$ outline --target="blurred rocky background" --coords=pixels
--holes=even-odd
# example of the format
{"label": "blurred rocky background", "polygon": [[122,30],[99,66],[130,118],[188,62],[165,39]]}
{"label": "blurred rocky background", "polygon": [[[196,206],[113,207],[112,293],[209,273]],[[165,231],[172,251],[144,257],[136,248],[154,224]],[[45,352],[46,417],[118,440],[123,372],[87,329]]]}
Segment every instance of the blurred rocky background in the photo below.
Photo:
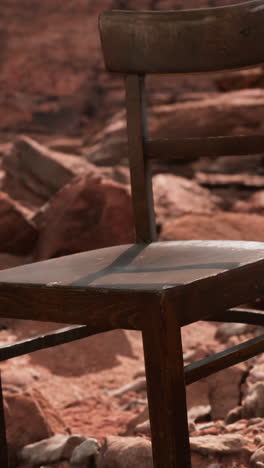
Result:
{"label": "blurred rocky background", "polygon": [[[221,6],[240,2],[233,0],[44,0],[1,0],[0,12],[0,269],[30,262],[116,244],[133,242],[134,238],[127,154],[123,83],[121,75],[111,76],[104,71],[97,25],[99,12],[111,9],[173,9]],[[149,428],[141,337],[137,332],[119,330],[7,361],[1,364],[11,468],[49,467],[58,468],[152,468]],[[264,154],[241,157],[229,157],[158,163],[153,164],[153,181],[158,230],[161,240],[188,239],[224,239],[264,241]],[[260,356],[188,387],[189,424],[194,468],[264,467],[263,433],[264,429],[264,359]],[[197,76],[152,76],[147,79],[150,134],[155,137],[258,134],[264,132],[264,66],[248,70]],[[201,322],[183,329],[184,357],[187,364],[261,333],[260,327]],[[0,345],[53,330],[60,325],[15,320],[0,318]],[[259,298],[254,307],[264,308],[263,298]]]}

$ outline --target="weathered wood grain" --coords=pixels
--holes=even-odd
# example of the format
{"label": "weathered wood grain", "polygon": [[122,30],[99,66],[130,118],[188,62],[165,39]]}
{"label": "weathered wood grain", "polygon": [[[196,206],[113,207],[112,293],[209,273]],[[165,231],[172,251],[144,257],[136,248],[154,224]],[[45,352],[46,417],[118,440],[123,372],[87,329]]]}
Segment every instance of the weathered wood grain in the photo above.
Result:
{"label": "weathered wood grain", "polygon": [[165,296],[169,300],[174,300],[175,304],[175,312],[178,316],[182,327],[201,319],[205,320],[213,315],[218,316],[222,315],[224,311],[235,307],[239,304],[243,304],[251,302],[264,295],[264,260],[256,263],[252,263],[248,268],[243,267],[216,275],[212,275],[207,281],[199,281],[187,285],[183,288],[168,289]]}
{"label": "weathered wood grain", "polygon": [[172,308],[161,301],[158,314],[146,324],[143,330],[143,340],[147,382],[147,388],[151,428],[153,457],[154,468],[191,468],[186,398],[180,325]]}
{"label": "weathered wood grain", "polygon": [[[89,290],[73,289],[65,287],[28,287],[0,284],[0,316],[20,319],[72,324],[87,324],[93,332],[94,328],[109,329],[141,329],[143,320],[148,316],[150,318],[153,302],[155,305],[157,298],[157,294],[153,291],[149,293],[144,292],[140,293],[136,293],[133,291],[112,291],[100,289]],[[142,305],[146,305],[143,313],[142,311]]]}
{"label": "weathered wood grain", "polygon": [[156,303],[160,295],[171,298],[175,301],[175,313],[179,322],[182,326],[226,310],[239,304],[246,303],[264,294],[264,252],[262,243],[235,241],[175,241],[112,247],[73,255],[17,267],[6,271],[0,271],[0,315],[23,319],[40,320],[71,324],[85,324],[91,327],[105,329],[124,328],[141,329],[145,319],[150,320],[154,313]]}
{"label": "weathered wood grain", "polygon": [[[0,360],[64,342],[99,332],[118,328],[142,330],[153,446],[153,462],[155,468],[191,468],[185,385],[200,379],[264,351],[264,335],[193,364],[184,369],[180,327],[201,319],[239,321],[262,324],[263,316],[259,313],[237,309],[226,310],[264,295],[264,244],[251,242],[193,241],[163,243],[155,242],[156,235],[150,167],[151,159],[160,158],[255,154],[264,151],[264,136],[216,137],[201,139],[148,140],[147,129],[144,78],[145,73],[193,73],[245,67],[264,62],[264,0],[252,0],[239,5],[209,9],[163,12],[110,12],[100,15],[100,26],[104,57],[108,70],[128,74],[125,78],[129,154],[137,244],[109,248],[51,260],[0,272],[0,316],[24,319],[79,324],[83,326],[64,329],[0,349]],[[3,428],[2,451],[6,466],[5,436]],[[0,418],[3,413],[0,401]]]}
{"label": "weathered wood grain", "polygon": [[207,157],[230,156],[240,156],[254,154],[261,154],[264,150],[264,135],[248,135],[246,136],[230,136],[190,138],[164,139],[150,140],[146,142],[146,154],[149,159],[173,159]]}
{"label": "weathered wood grain", "polygon": [[241,323],[262,326],[264,326],[264,311],[262,310],[252,309],[239,308],[235,308],[224,311],[226,312],[213,314],[205,319],[208,321],[213,321],[231,323]]}
{"label": "weathered wood grain", "polygon": [[264,37],[264,0],[253,0],[236,5],[205,9],[174,11],[115,11],[103,13],[100,18],[100,28],[106,67],[109,71],[125,73],[183,73],[210,72],[218,70],[234,69],[256,65],[264,62],[264,51],[263,47]]}
{"label": "weathered wood grain", "polygon": [[155,214],[153,204],[152,182],[151,178],[150,165],[145,154],[145,146],[147,134],[146,107],[145,102],[145,93],[144,76],[130,75],[126,77],[126,95],[127,117],[128,145],[128,150],[130,166],[132,195],[134,212],[134,219],[136,234],[136,241],[148,243],[156,240]]}

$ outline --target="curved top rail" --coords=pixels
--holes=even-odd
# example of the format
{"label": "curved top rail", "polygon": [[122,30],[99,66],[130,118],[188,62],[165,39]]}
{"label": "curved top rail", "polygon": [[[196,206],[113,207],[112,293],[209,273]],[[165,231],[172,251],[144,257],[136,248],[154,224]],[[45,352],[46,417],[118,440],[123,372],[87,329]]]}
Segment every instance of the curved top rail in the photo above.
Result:
{"label": "curved top rail", "polygon": [[253,66],[264,62],[264,0],[253,0],[234,5],[204,9],[173,11],[112,11],[101,14],[99,24],[106,67],[109,71],[125,73],[186,73],[205,72],[229,69],[236,69]]}

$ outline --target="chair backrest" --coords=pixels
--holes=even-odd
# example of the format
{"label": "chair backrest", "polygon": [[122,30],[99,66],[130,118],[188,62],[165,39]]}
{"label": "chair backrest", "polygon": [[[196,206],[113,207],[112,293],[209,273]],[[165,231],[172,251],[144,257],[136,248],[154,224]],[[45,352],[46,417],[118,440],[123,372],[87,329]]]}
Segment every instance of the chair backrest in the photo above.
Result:
{"label": "chair backrest", "polygon": [[125,73],[128,139],[132,192],[137,242],[153,242],[156,238],[155,222],[150,165],[151,159],[158,158],[170,159],[179,157],[241,155],[261,153],[264,149],[264,135],[228,137],[189,138],[162,140],[149,140],[147,134],[144,76],[148,74],[159,73],[197,73],[236,69],[257,65],[264,62],[264,0],[254,0],[231,6],[206,9],[174,11],[110,11],[100,15],[99,24],[106,69],[111,72]]}

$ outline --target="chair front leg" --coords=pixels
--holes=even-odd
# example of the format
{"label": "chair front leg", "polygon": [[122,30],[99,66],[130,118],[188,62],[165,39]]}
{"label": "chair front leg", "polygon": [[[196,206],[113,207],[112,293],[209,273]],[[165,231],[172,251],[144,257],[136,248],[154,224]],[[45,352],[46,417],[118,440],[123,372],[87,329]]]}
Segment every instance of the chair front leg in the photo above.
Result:
{"label": "chair front leg", "polygon": [[191,461],[189,439],[185,384],[184,377],[183,355],[180,326],[172,309],[167,304],[161,303],[158,310],[152,314],[152,320],[146,323],[142,331],[144,350],[151,432],[152,436],[152,447],[154,468],[191,468]]}

